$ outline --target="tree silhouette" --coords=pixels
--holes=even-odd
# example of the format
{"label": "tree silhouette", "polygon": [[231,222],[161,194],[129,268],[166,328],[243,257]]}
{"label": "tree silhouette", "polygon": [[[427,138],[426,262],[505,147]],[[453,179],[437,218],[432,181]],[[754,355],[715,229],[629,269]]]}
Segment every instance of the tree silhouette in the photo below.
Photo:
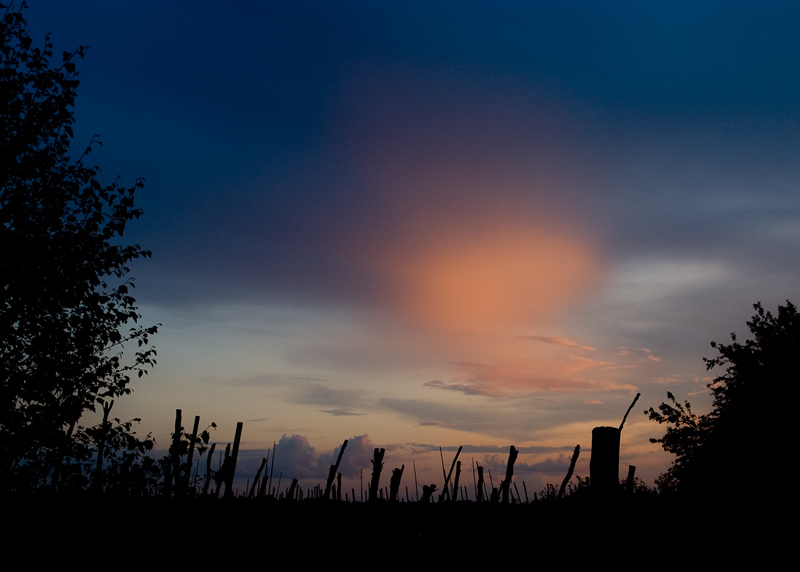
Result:
{"label": "tree silhouette", "polygon": [[800,318],[794,305],[788,301],[785,306],[779,306],[777,316],[764,310],[760,302],[753,305],[757,313],[746,323],[753,337],[741,345],[733,332],[731,344],[710,343],[720,354],[711,359],[704,358],[708,370],[718,367],[725,368],[725,372],[714,379],[708,386],[713,396],[713,410],[703,416],[694,413],[689,402],[679,403],[671,393],[666,394],[670,403],[662,403],[656,411],[652,408],[645,412],[651,419],[668,425],[665,435],[650,442],[660,443],[665,450],[676,455],[673,466],[657,480],[661,489],[708,495],[741,492],[743,487],[765,479],[772,463],[780,459],[782,440],[792,434],[790,411],[797,401],[797,359],[800,354]]}
{"label": "tree silhouette", "polygon": [[[99,168],[84,165],[96,141],[95,137],[76,160],[70,157],[74,118],[73,107],[79,82],[75,60],[84,56],[84,47],[64,53],[60,63],[54,65],[52,44],[48,35],[42,47],[36,47],[27,31],[22,6],[18,9],[1,5],[0,90],[0,219],[2,223],[2,274],[4,299],[0,315],[0,369],[2,376],[0,403],[0,490],[22,490],[58,481],[62,459],[86,453],[87,434],[77,425],[83,413],[99,406],[109,407],[112,399],[128,393],[131,374],[143,375],[155,362],[155,350],[148,346],[148,339],[158,328],[136,325],[141,316],[130,293],[134,280],[127,277],[131,260],[151,255],[137,244],[125,246],[120,241],[128,222],[142,214],[133,204],[134,191],[144,186],[141,178],[130,188],[115,183],[103,186],[98,180]],[[124,345],[134,345],[136,352],[124,362],[122,350]],[[66,468],[60,479],[66,484]]]}

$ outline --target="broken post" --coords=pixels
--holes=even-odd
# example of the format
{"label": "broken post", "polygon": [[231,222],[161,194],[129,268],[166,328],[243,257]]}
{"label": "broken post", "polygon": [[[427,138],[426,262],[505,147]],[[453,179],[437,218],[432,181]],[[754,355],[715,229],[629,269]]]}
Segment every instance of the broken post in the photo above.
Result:
{"label": "broken post", "polygon": [[385,449],[381,448],[374,448],[374,457],[371,462],[373,466],[372,479],[371,481],[368,501],[373,502],[378,500],[380,476],[383,466],[383,460],[385,452]]}
{"label": "broken post", "polygon": [[517,451],[513,445],[510,447],[505,480],[501,483],[502,495],[502,504],[509,504],[509,490],[513,474],[513,470],[514,464],[518,456],[518,449]]}
{"label": "broken post", "polygon": [[633,465],[629,465],[629,468],[626,480],[626,493],[629,494],[633,493],[635,486],[635,475],[636,467]]}
{"label": "broken post", "polygon": [[399,469],[397,468],[393,469],[392,475],[390,479],[390,492],[389,499],[393,502],[397,500],[400,484],[402,476],[404,469],[404,463]]}

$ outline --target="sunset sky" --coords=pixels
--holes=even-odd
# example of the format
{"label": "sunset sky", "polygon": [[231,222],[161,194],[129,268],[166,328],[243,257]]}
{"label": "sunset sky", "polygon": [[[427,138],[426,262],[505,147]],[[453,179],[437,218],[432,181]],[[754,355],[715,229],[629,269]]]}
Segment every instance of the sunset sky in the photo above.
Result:
{"label": "sunset sky", "polygon": [[124,237],[153,251],[152,259],[134,264],[135,294],[146,324],[159,323],[157,366],[112,413],[144,419],[139,429],[167,447],[175,410],[218,426],[212,437],[224,445],[244,421],[241,475],[253,474],[264,451],[279,441],[275,474],[323,483],[337,447],[349,438],[342,471],[355,490],[361,467],[367,480],[373,447],[386,447],[386,470],[406,464],[405,484],[413,491],[412,460],[422,482],[441,484],[440,445],[447,467],[460,444],[467,480],[472,459],[488,467],[499,484],[510,444],[521,450],[515,477],[531,493],[562,479],[575,444],[584,448],[576,473],[587,477],[592,427],[619,423],[637,391],[643,393],[622,431],[621,473],[632,463],[648,485],[672,460],[648,439],[665,431],[641,413],[673,393],[704,411],[708,406],[704,358],[716,355],[709,341],[728,342],[732,331],[743,337],[756,300],[769,309],[800,298],[800,4],[795,2],[415,2],[123,2],[30,0],[26,18],[36,42],[51,32],[57,53],[87,44],[76,110],[76,151],[100,133],[103,144],[90,156],[102,169],[103,182],[147,180],[136,201],[145,212]]}

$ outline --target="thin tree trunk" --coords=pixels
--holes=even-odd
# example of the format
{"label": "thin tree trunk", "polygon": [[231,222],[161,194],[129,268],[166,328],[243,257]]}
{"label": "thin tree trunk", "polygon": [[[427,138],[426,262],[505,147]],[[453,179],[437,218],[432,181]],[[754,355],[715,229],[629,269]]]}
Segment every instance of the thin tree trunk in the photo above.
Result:
{"label": "thin tree trunk", "polygon": [[104,413],[101,428],[100,442],[98,444],[98,452],[94,478],[92,484],[92,490],[96,493],[102,492],[103,488],[103,471],[104,455],[107,437],[110,429],[110,424],[108,421],[110,411],[114,403],[114,399],[109,403],[103,403],[103,409]]}

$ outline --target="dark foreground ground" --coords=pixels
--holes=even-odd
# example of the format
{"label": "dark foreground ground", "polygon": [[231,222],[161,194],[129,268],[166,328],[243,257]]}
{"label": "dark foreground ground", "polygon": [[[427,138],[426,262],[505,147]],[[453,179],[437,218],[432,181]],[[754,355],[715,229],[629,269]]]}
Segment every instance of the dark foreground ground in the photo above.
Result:
{"label": "dark foreground ground", "polygon": [[535,570],[545,569],[684,570],[714,569],[734,563],[748,568],[769,569],[783,560],[786,533],[796,539],[794,518],[784,520],[790,511],[755,503],[744,506],[716,503],[699,506],[656,498],[601,501],[590,499],[566,499],[562,502],[507,506],[465,502],[437,504],[243,501],[177,501],[173,499],[54,498],[40,497],[24,499],[3,498],[3,543],[7,564],[12,553],[20,557],[15,568],[49,566],[90,569],[271,570]]}

